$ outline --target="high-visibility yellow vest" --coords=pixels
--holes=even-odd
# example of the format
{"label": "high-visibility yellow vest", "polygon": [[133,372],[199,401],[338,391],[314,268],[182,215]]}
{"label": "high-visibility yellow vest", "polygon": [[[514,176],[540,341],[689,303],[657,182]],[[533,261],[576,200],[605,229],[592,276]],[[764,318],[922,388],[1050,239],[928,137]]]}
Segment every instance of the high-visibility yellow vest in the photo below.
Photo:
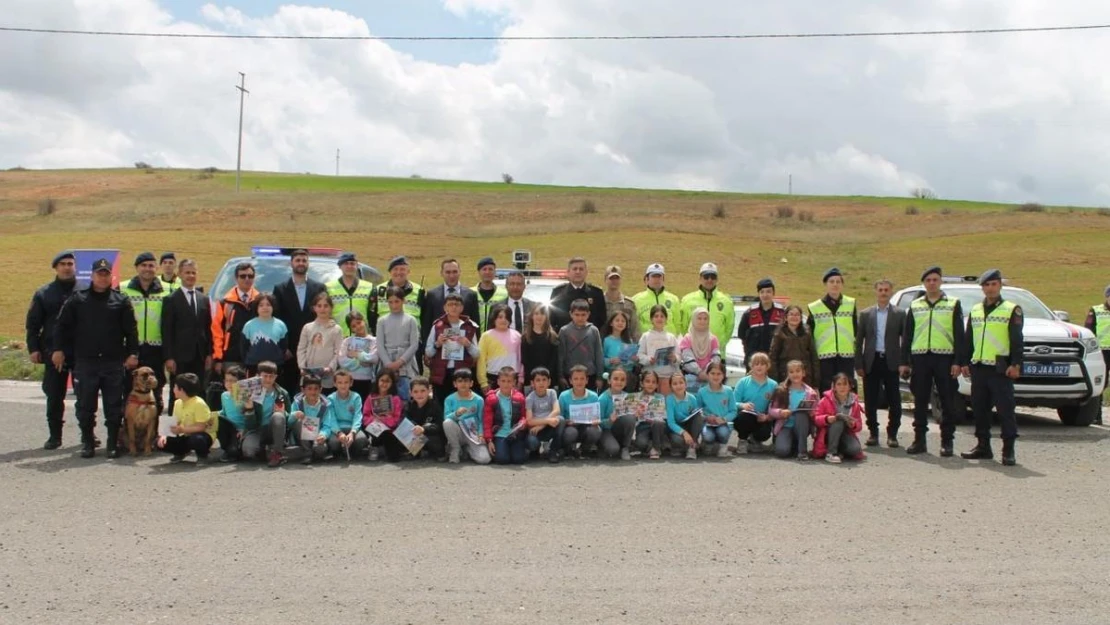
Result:
{"label": "high-visibility yellow vest", "polygon": [[181,288],[181,277],[176,277],[170,282],[165,281],[160,275],[158,279],[161,284],[163,289],[166,293],[167,298],[177,290]]}
{"label": "high-visibility yellow vest", "polygon": [[685,335],[685,329],[680,331],[679,326],[680,307],[681,299],[675,294],[666,290],[656,293],[650,289],[646,289],[631,297],[636,307],[639,318],[639,326],[644,333],[653,328],[650,310],[657,305],[662,305],[667,311],[667,319],[666,330],[677,336]]}
{"label": "high-visibility yellow vest", "polygon": [[929,353],[949,355],[954,354],[954,323],[955,301],[944,296],[931,307],[926,297],[922,296],[911,302],[910,311],[914,319],[914,335],[911,342],[911,354],[924,354]]}
{"label": "high-visibility yellow vest", "polygon": [[1010,355],[1009,325],[1013,313],[1016,307],[1012,302],[1002,301],[989,315],[985,313],[985,307],[982,302],[978,303],[973,307],[969,318],[974,344],[974,349],[971,359],[971,364],[995,365],[998,357],[1006,357]]}
{"label": "high-visibility yellow vest", "polygon": [[[403,311],[414,318],[419,325],[421,318],[421,295],[423,288],[418,284],[409,282],[412,289],[409,294],[405,297],[403,305]],[[377,287],[377,298],[378,316],[385,316],[391,313],[389,308],[386,296],[386,291],[392,282],[387,282]]]}
{"label": "high-visibility yellow vest", "polygon": [[[345,338],[351,334],[346,318],[350,312],[355,311],[361,313],[369,326],[369,307],[374,288],[371,283],[358,279],[353,292],[349,295],[340,278],[328,283],[325,288],[333,302],[333,309],[332,316],[341,329]],[[372,331],[368,326],[368,331]]]}
{"label": "high-visibility yellow vest", "polygon": [[161,323],[164,298],[169,294],[162,287],[161,281],[157,279],[152,284],[150,292],[146,295],[140,290],[131,286],[138,284],[135,279],[120,288],[120,292],[129,299],[132,305],[137,324],[139,345],[162,346],[162,334]]}
{"label": "high-visibility yellow vest", "polygon": [[856,311],[854,298],[842,296],[841,304],[835,313],[820,299],[809,304],[810,314],[814,321],[814,335],[819,359],[836,357],[853,358],[855,354],[855,337],[854,320]]}
{"label": "high-visibility yellow vest", "polygon": [[508,294],[506,289],[501,286],[496,286],[494,293],[488,301],[483,301],[482,296],[479,290],[480,285],[476,285],[473,287],[478,301],[479,317],[477,321],[479,325],[480,331],[484,333],[488,329],[489,315],[493,307],[508,300]]}
{"label": "high-visibility yellow vest", "polygon": [[1098,338],[1101,350],[1110,350],[1110,309],[1104,304],[1094,307],[1096,334]]}

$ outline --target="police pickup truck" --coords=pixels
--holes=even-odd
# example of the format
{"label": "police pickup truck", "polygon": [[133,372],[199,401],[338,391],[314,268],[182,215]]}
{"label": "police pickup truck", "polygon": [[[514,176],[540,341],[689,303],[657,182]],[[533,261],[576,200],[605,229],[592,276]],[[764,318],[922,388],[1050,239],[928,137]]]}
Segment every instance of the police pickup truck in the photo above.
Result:
{"label": "police pickup truck", "polygon": [[[249,262],[254,265],[256,276],[254,287],[260,292],[272,292],[275,287],[291,277],[292,271],[290,264],[291,253],[298,247],[268,246],[253,246],[250,256],[234,257],[227,260],[214,279],[210,292],[212,298],[221,298],[236,284],[235,268],[239,263]],[[309,277],[325,284],[339,277],[342,273],[337,264],[338,257],[343,253],[340,249],[317,247],[304,247],[309,255]],[[376,268],[360,263],[360,279],[376,284],[383,282],[383,276]]]}
{"label": "police pickup truck", "polygon": [[[1024,320],[1024,358],[1021,377],[1015,381],[1015,398],[1018,406],[1055,408],[1062,423],[1074,426],[1088,426],[1101,415],[1101,394],[1107,373],[1097,339],[1089,329],[1069,323],[1067,312],[1051,310],[1030,291],[1012,286],[1004,279],[1001,297],[1022,307]],[[949,296],[959,300],[965,317],[976,303],[982,301],[983,295],[975,276],[944,277],[943,291]],[[961,375],[952,408],[957,416],[966,415],[971,391],[971,380]],[[892,300],[901,309],[908,310],[912,301],[925,293],[922,285],[897,291]],[[939,418],[938,403],[932,400],[933,415]]]}

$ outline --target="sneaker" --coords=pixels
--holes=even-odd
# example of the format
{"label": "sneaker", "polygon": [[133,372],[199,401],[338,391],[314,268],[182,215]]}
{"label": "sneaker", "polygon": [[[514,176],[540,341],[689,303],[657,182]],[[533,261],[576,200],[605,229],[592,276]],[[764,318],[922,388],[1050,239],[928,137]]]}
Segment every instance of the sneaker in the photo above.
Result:
{"label": "sneaker", "polygon": [[169,463],[172,464],[178,464],[183,462],[186,456],[181,454],[175,454],[170,458]]}
{"label": "sneaker", "polygon": [[825,459],[828,463],[835,464],[841,464],[842,460],[840,456],[835,454],[828,454]]}
{"label": "sneaker", "polygon": [[872,433],[865,442],[865,446],[870,447],[878,446],[879,442],[877,433]]}
{"label": "sneaker", "polygon": [[226,452],[219,457],[219,462],[224,463],[233,463],[238,462],[240,458],[239,454]]}
{"label": "sneaker", "polygon": [[[369,461],[374,462],[378,461],[380,457],[380,450],[376,447],[371,447],[369,454]],[[457,458],[451,462],[457,463],[458,459]]]}
{"label": "sneaker", "polygon": [[313,458],[311,454],[301,460],[300,464],[303,465],[309,465],[313,464]]}
{"label": "sneaker", "polygon": [[[760,442],[750,438],[747,442],[747,454],[757,454],[766,453],[768,447],[764,444]],[[737,448],[737,452],[739,452],[739,445]]]}
{"label": "sneaker", "polygon": [[657,449],[653,448],[651,448],[648,453],[648,458],[651,459],[659,459],[660,457],[660,453]]}
{"label": "sneaker", "polygon": [[625,461],[631,460],[631,454],[629,448],[622,448],[620,454],[620,460]]}
{"label": "sneaker", "polygon": [[211,461],[209,456],[198,456],[196,460],[196,466],[205,466],[210,465]]}
{"label": "sneaker", "polygon": [[719,444],[716,456],[719,458],[725,458],[730,456],[730,453],[727,444]]}
{"label": "sneaker", "polygon": [[807,452],[802,452],[797,455],[797,460],[800,461],[807,461],[811,458]]}
{"label": "sneaker", "polygon": [[899,443],[896,435],[888,435],[887,440],[887,446],[890,448],[899,448]]}
{"label": "sneaker", "polygon": [[689,447],[685,454],[685,459],[697,459],[697,450],[693,447]]}
{"label": "sneaker", "polygon": [[560,463],[562,459],[562,452],[560,451],[549,450],[547,456],[549,463],[554,464]]}
{"label": "sneaker", "polygon": [[271,468],[275,468],[280,466],[286,462],[286,460],[282,453],[278,451],[271,451],[268,455],[268,466]]}

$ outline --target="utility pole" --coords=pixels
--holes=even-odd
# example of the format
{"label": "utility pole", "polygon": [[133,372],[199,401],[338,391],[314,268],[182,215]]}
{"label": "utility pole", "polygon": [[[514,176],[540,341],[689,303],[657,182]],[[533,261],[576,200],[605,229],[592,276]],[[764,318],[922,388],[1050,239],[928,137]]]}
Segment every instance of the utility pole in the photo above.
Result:
{"label": "utility pole", "polygon": [[236,175],[236,192],[240,192],[241,163],[242,149],[242,139],[243,117],[244,101],[245,95],[250,92],[245,89],[245,73],[239,72],[241,79],[241,83],[235,87],[240,91],[240,106],[239,113],[238,136],[237,164]]}
{"label": "utility pole", "polygon": [[792,174],[789,174],[788,179],[788,195],[792,195]]}
{"label": "utility pole", "polygon": [[338,176],[339,174],[340,149],[337,148],[336,153],[336,166],[335,175]]}

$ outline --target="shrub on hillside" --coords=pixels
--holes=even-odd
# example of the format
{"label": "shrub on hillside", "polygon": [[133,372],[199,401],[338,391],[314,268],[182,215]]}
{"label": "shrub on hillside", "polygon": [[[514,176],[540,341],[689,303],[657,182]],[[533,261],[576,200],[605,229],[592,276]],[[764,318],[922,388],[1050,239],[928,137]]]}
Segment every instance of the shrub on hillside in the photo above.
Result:
{"label": "shrub on hillside", "polygon": [[143,161],[136,161],[134,165],[136,169],[153,169],[151,165]]}
{"label": "shrub on hillside", "polygon": [[579,207],[578,212],[584,214],[593,214],[597,213],[597,207],[595,203],[592,199],[586,199],[582,201]]}
{"label": "shrub on hillside", "polygon": [[56,210],[56,201],[51,198],[46,198],[39,201],[37,212],[38,216],[46,216],[54,214]]}
{"label": "shrub on hillside", "polygon": [[1017,207],[1014,209],[1018,212],[1035,213],[1039,213],[1046,212],[1046,208],[1041,204],[1033,202],[1028,202]]}
{"label": "shrub on hillside", "polygon": [[1097,214],[1100,216],[1106,217],[1110,217],[1110,208],[1106,208],[1104,207],[1097,210]]}
{"label": "shrub on hillside", "polygon": [[781,205],[776,208],[774,214],[776,218],[781,219],[789,219],[794,217],[795,213],[794,208],[788,205]]}
{"label": "shrub on hillside", "polygon": [[507,173],[503,173],[502,175],[502,179],[505,184],[511,184],[515,181],[514,180],[513,176]]}
{"label": "shrub on hillside", "polygon": [[726,218],[727,214],[725,206],[723,203],[718,203],[713,206],[711,215],[715,218]]}
{"label": "shrub on hillside", "polygon": [[953,213],[954,212],[952,208],[948,206],[944,206],[940,211],[940,214],[945,215],[949,215]]}
{"label": "shrub on hillside", "polygon": [[803,210],[798,212],[798,220],[804,223],[813,223],[815,219],[815,215],[812,211]]}
{"label": "shrub on hillside", "polygon": [[218,173],[219,169],[218,168],[213,166],[208,166],[210,167],[203,168],[201,171],[202,173],[213,174]]}
{"label": "shrub on hillside", "polygon": [[22,166],[16,166],[8,169],[7,171],[11,172],[26,171],[28,169]]}
{"label": "shrub on hillside", "polygon": [[910,196],[917,199],[932,200],[937,198],[936,193],[931,189],[923,187],[919,187],[911,190]]}
{"label": "shrub on hillside", "polygon": [[920,212],[917,206],[911,204],[905,207],[905,215],[918,215]]}

